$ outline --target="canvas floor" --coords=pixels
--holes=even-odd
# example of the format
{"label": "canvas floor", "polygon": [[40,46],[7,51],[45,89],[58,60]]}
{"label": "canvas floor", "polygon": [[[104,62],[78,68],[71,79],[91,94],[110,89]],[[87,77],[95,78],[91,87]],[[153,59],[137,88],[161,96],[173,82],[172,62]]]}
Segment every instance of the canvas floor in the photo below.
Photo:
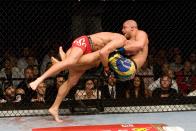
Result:
{"label": "canvas floor", "polygon": [[115,114],[109,114],[87,115],[74,115],[64,116],[60,117],[65,121],[62,123],[58,123],[53,120],[51,116],[47,116],[25,117],[12,117],[0,118],[0,131],[32,131],[33,128],[37,128],[56,127],[77,126],[86,125],[95,125],[116,124],[130,124],[151,123],[155,124],[162,123],[163,123],[169,126],[178,126],[182,128],[186,131],[196,131],[196,111],[184,111],[182,112],[173,112],[151,113],[137,113]]}

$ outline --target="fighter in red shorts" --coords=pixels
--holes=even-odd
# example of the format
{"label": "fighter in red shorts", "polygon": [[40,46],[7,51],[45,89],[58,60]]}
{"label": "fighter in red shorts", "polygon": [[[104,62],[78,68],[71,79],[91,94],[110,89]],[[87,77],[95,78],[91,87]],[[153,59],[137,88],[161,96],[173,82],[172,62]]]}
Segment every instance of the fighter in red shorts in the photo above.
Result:
{"label": "fighter in red shorts", "polygon": [[34,81],[35,82],[30,83],[30,87],[34,90],[36,89],[39,84],[47,78],[56,74],[66,69],[69,69],[78,63],[78,60],[85,54],[96,51],[99,51],[99,57],[104,67],[109,70],[108,63],[108,55],[116,49],[124,46],[125,44],[126,38],[122,35],[117,33],[105,32],[101,32],[99,33],[94,34],[87,36],[82,36],[78,38],[73,41],[72,46],[67,52],[66,55],[66,59],[56,64],[51,67],[43,74]]}

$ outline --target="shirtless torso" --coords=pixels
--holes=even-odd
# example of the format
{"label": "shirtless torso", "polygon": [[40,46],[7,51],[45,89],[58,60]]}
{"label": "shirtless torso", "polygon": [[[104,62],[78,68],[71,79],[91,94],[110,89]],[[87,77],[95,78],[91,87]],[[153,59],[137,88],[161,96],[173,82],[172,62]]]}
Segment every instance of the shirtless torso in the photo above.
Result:
{"label": "shirtless torso", "polygon": [[88,36],[91,38],[92,42],[93,46],[92,44],[93,49],[92,50],[93,52],[101,49],[110,42],[115,39],[123,39],[124,36],[120,34],[116,33],[106,32],[100,32],[102,33],[98,33],[90,35]]}
{"label": "shirtless torso", "polygon": [[[127,50],[126,53],[128,55],[130,55],[131,59],[134,60],[137,65],[137,67],[138,69],[142,67],[145,62],[148,55],[148,45],[149,41],[147,35],[144,31],[138,30],[136,37],[130,39],[130,41],[133,41],[132,45],[135,42],[140,41],[138,40],[143,39],[143,47],[139,50],[135,50],[131,52],[131,50]],[[129,48],[129,44],[128,46],[129,43],[127,43],[124,48],[125,48],[125,50]]]}

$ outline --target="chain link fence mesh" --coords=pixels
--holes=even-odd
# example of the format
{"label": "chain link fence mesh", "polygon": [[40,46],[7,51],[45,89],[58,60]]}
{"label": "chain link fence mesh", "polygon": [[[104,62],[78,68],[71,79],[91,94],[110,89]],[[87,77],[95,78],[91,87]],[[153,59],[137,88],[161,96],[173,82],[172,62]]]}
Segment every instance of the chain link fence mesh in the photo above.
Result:
{"label": "chain link fence mesh", "polygon": [[[63,72],[63,78],[57,77],[49,78],[46,82],[47,89],[41,89],[39,94],[29,91],[27,76],[24,76],[27,66],[31,72],[31,66],[34,72],[36,67],[35,77],[41,74],[51,65],[50,60],[50,56],[58,57],[58,47],[62,45],[65,51],[70,47],[73,39],[79,36],[103,31],[116,32],[121,33],[122,25],[125,20],[132,19],[136,20],[140,29],[146,31],[150,40],[149,47],[149,52],[148,65],[154,67],[152,73],[141,72],[137,75],[143,78],[146,92],[147,98],[138,100],[137,98],[126,99],[125,94],[117,94],[115,99],[105,98],[102,97],[105,91],[101,88],[105,85],[102,77],[97,77],[93,71],[88,71],[78,84],[65,99],[61,107],[61,114],[71,114],[79,112],[86,113],[106,113],[129,112],[151,112],[174,111],[195,110],[195,98],[193,92],[190,98],[187,95],[195,90],[195,78],[191,84],[186,95],[179,89],[180,97],[176,97],[172,99],[161,100],[154,100],[148,93],[148,86],[160,77],[161,71],[156,69],[158,64],[160,66],[166,63],[172,64],[179,56],[181,60],[182,69],[185,60],[190,60],[194,70],[192,74],[187,74],[190,80],[195,77],[195,59],[194,61],[196,39],[195,35],[196,11],[196,2],[192,1],[141,1],[98,1],[94,2],[86,1],[49,1],[0,1],[0,48],[1,86],[0,117],[9,116],[38,115],[48,114],[45,109],[49,108],[56,96],[57,90],[55,88],[57,81],[61,82],[66,80],[67,72]],[[96,83],[97,95],[93,100],[75,100],[77,90],[84,90],[86,79],[91,79]],[[20,90],[13,90],[5,85],[11,81],[15,88]],[[44,96],[49,102],[38,101],[38,96]],[[5,71],[5,68],[9,68],[9,64],[15,72]],[[120,83],[120,88],[123,88],[131,83]],[[14,93],[14,99],[10,96],[9,91]],[[28,99],[28,101],[16,102],[22,99]],[[119,93],[123,89],[115,90]],[[10,89],[7,93],[5,89]],[[13,69],[14,66],[18,69]]]}

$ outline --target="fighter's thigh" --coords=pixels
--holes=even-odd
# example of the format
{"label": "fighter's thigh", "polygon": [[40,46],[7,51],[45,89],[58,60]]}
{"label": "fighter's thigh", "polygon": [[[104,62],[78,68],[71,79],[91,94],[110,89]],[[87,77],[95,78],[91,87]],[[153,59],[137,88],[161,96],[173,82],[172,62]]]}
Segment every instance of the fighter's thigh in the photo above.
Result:
{"label": "fighter's thigh", "polygon": [[81,71],[80,70],[82,69],[83,70],[88,70],[95,67],[98,67],[100,63],[100,61],[95,61],[95,62],[87,64],[78,64],[74,65],[72,69],[77,70]]}
{"label": "fighter's thigh", "polygon": [[69,48],[65,53],[64,50],[61,48],[59,48],[59,54],[61,58],[61,60],[65,60],[67,57],[68,56],[70,55],[72,48]]}
{"label": "fighter's thigh", "polygon": [[65,54],[66,54],[66,56],[70,54],[71,50],[71,48],[69,48]]}
{"label": "fighter's thigh", "polygon": [[73,47],[70,49],[70,53],[66,56],[69,57],[76,58],[80,58],[83,54],[83,50],[81,48],[77,47]]}
{"label": "fighter's thigh", "polygon": [[78,64],[93,64],[97,62],[97,61],[101,61],[100,60],[99,50],[97,51],[90,53],[84,55],[79,59]]}

